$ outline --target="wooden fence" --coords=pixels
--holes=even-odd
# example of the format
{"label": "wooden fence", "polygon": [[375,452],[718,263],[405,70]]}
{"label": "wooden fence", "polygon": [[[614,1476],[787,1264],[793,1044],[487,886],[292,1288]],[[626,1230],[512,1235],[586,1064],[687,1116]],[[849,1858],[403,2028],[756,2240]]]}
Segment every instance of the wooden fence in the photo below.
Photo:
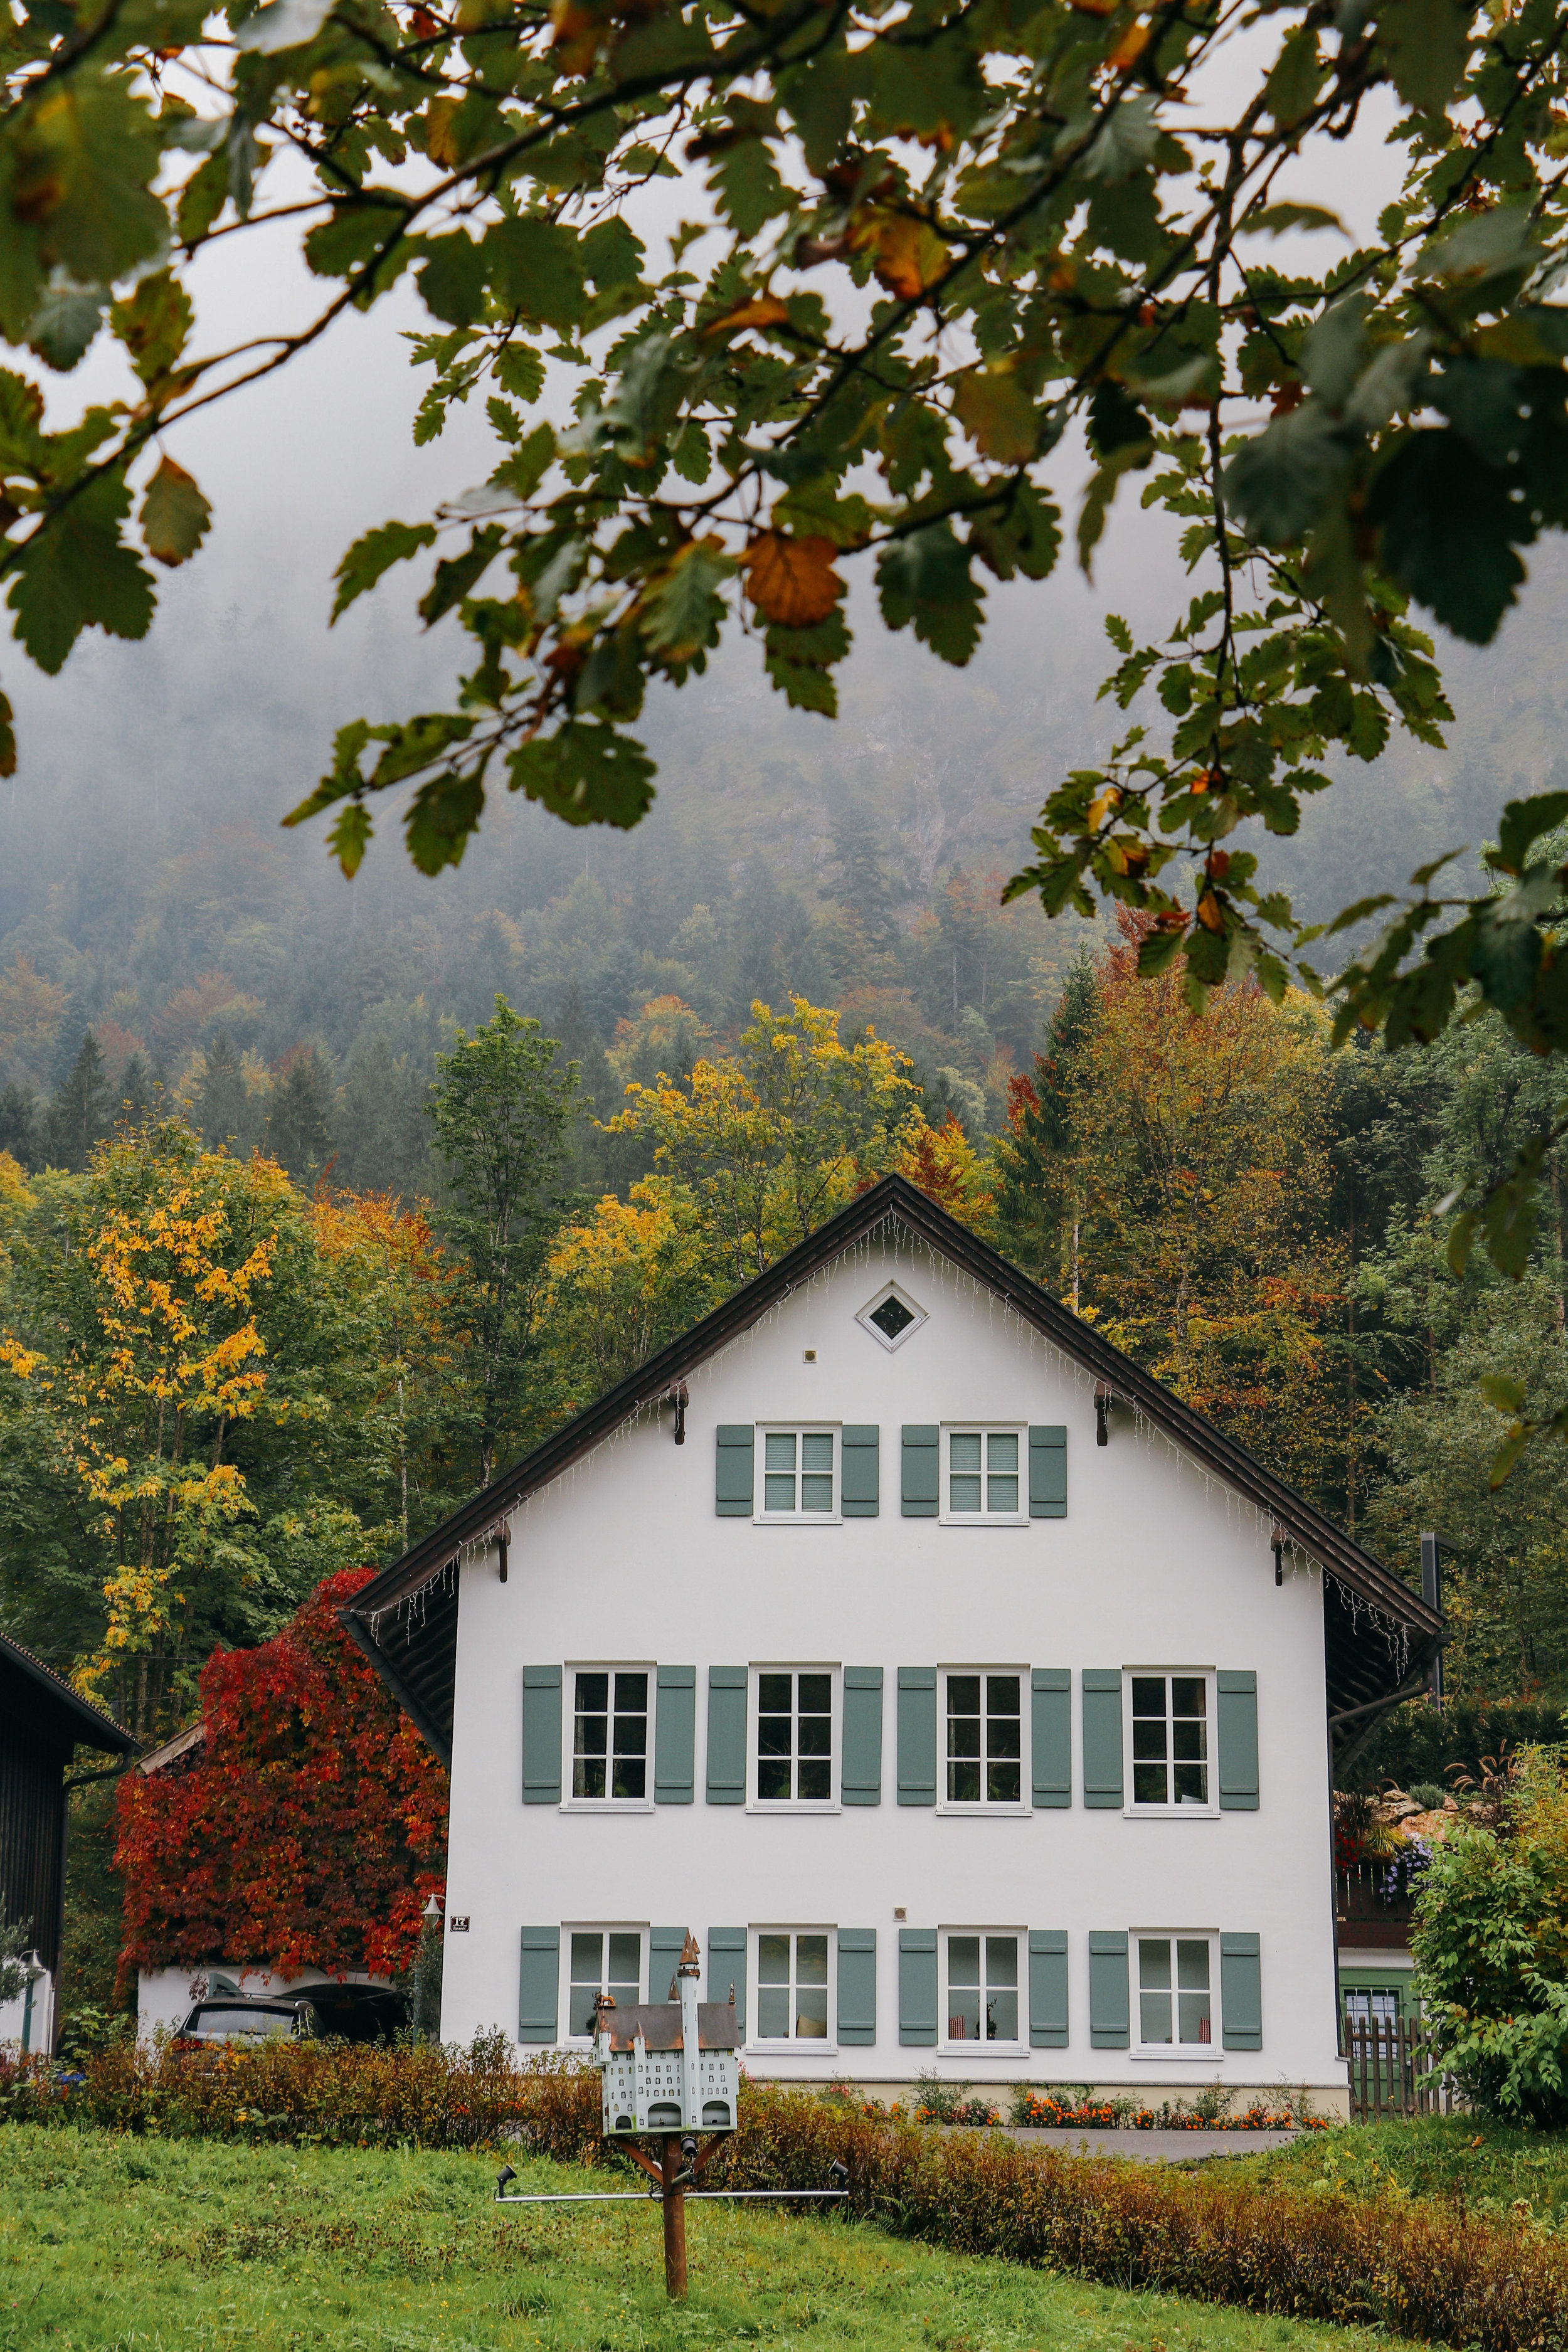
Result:
{"label": "wooden fence", "polygon": [[1430,2035],[1418,2019],[1346,2017],[1344,2021],[1344,2045],[1348,2062],[1352,2121],[1371,2121],[1394,2116],[1456,2113],[1468,2104],[1434,2055]]}

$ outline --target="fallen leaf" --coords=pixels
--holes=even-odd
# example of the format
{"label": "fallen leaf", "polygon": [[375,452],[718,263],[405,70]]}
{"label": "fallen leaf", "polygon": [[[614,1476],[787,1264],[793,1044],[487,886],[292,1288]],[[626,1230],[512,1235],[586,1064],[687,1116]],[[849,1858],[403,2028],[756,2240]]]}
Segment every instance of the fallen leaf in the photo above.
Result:
{"label": "fallen leaf", "polygon": [[792,538],[772,531],[759,535],[750,545],[743,559],[749,594],[769,622],[793,628],[816,626],[827,619],[846,585],[832,567],[837,550],[832,540],[819,536]]}

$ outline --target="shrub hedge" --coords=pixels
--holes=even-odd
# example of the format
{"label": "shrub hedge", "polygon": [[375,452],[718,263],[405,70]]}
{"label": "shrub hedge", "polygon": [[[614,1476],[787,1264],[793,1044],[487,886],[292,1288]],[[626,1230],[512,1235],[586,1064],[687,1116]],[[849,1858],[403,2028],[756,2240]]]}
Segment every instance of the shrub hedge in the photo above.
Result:
{"label": "shrub hedge", "polygon": [[[1384,2328],[1392,2335],[1490,2352],[1568,2352],[1568,2243],[1527,2217],[1479,2219],[1457,2204],[1276,2185],[1040,2148],[997,2131],[936,2131],[866,2102],[745,2083],[738,2132],[708,2172],[708,2186],[821,2187],[835,2158],[848,2167],[851,2214],[951,2250],[1300,2318]],[[563,2163],[617,2161],[600,2143],[598,2076],[578,2061],[542,2057],[521,2067],[499,2034],[465,2051],[275,2042],[251,2051],[183,2057],[165,2048],[110,2046],[70,2076],[38,2062],[0,2063],[0,2116],[82,2122],[124,2130],[346,2143],[410,2142],[431,2147],[523,2146]]]}

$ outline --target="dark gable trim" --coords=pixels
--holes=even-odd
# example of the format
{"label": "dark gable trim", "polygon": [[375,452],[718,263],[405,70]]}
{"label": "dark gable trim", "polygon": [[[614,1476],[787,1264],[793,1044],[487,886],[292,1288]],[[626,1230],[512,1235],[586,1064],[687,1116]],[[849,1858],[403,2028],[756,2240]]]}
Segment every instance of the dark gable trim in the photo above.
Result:
{"label": "dark gable trim", "polygon": [[456,1606],[404,1613],[400,1609],[499,1520],[599,1444],[638,1408],[658,1399],[839,1255],[894,1219],[980,1284],[1215,1474],[1273,1517],[1290,1541],[1321,1563],[1362,1608],[1376,1612],[1400,1637],[1407,1657],[1389,1681],[1396,1659],[1365,1661],[1355,1680],[1394,1688],[1408,1664],[1431,1654],[1442,1636],[1443,1621],[1407,1586],[1315,1507],[900,1176],[882,1179],[779,1261],[499,1477],[361,1591],[342,1613],[352,1633],[437,1753],[449,1759],[456,1649]]}
{"label": "dark gable trim", "polygon": [[31,1689],[32,1710],[56,1725],[69,1745],[85,1745],[100,1752],[128,1756],[135,1754],[140,1745],[136,1738],[80,1696],[58,1675],[16,1641],[0,1632],[0,1664],[11,1667]]}

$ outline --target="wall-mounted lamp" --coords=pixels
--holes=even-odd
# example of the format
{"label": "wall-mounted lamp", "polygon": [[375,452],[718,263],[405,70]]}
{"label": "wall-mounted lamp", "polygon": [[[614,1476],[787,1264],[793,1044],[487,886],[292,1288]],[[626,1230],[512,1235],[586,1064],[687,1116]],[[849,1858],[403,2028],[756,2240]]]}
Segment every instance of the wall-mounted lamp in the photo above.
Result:
{"label": "wall-mounted lamp", "polygon": [[685,1444],[685,1419],[689,1398],[688,1384],[683,1381],[666,1391],[660,1401],[661,1406],[668,1403],[673,1406],[675,1414],[674,1441],[678,1446]]}
{"label": "wall-mounted lamp", "polygon": [[1114,1400],[1113,1392],[1108,1384],[1102,1381],[1097,1384],[1094,1399],[1097,1426],[1096,1447],[1105,1448],[1109,1443],[1109,1414]]}

